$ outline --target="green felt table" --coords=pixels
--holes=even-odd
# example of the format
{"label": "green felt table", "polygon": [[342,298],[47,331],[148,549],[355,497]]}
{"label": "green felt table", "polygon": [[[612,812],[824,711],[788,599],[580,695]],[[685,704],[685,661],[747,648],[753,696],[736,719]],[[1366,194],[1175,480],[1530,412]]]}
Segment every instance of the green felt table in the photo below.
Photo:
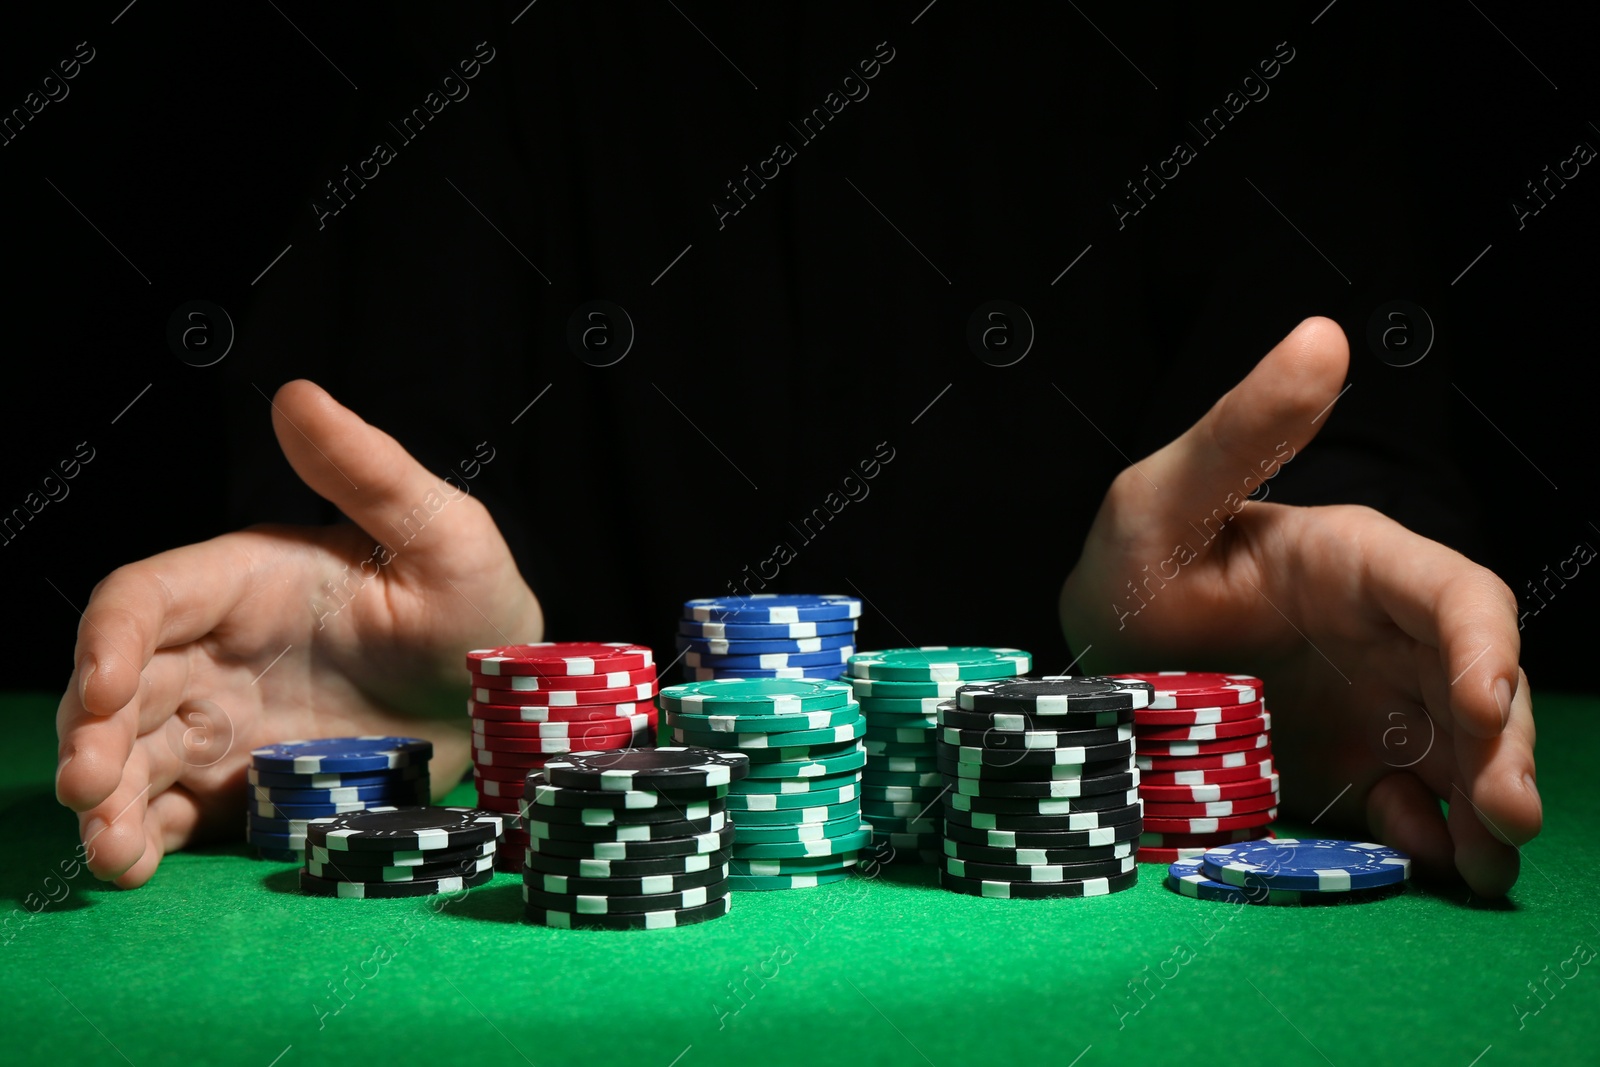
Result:
{"label": "green felt table", "polygon": [[509,1064],[659,1067],[728,1064],[1045,1065],[1202,1062],[1338,1065],[1408,1062],[1464,1066],[1595,1063],[1600,1033],[1600,885],[1592,768],[1600,761],[1599,699],[1544,696],[1537,702],[1545,832],[1524,851],[1523,873],[1508,903],[1472,902],[1465,890],[1407,893],[1375,903],[1334,907],[1238,907],[1183,898],[1162,888],[1163,867],[1144,864],[1136,889],[1100,899],[1038,902],[974,899],[938,889],[931,868],[898,866],[815,890],[737,894],[728,917],[689,929],[626,933],[556,931],[522,923],[518,876],[507,874],[453,902],[321,900],[298,894],[292,865],[254,860],[242,844],[171,855],[145,888],[117,892],[74,867],[75,819],[53,801],[54,697],[12,696],[0,701],[12,737],[0,775],[6,917],[0,931],[5,1064]]}

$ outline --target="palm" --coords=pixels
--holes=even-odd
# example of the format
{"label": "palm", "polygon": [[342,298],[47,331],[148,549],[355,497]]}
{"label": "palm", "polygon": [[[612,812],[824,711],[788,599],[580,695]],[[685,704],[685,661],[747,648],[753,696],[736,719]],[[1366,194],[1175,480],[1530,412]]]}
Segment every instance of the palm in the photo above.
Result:
{"label": "palm", "polygon": [[[442,485],[382,435],[303,382],[280,393],[280,418],[301,436],[279,431],[286,453],[309,484],[339,505],[356,523],[320,528],[259,527],[172,551],[122,569],[97,588],[80,635],[80,665],[57,718],[65,758],[57,791],[84,816],[86,837],[97,836],[92,869],[127,886],[149,878],[162,853],[203,837],[238,833],[250,749],[292,738],[363,734],[410,734],[435,742],[435,783],[447,786],[467,764],[467,737],[461,716],[462,652],[469,647],[539,639],[543,618],[491,518],[477,501]],[[434,503],[401,540],[396,517],[420,515],[411,501]],[[381,550],[366,529],[391,531]]]}
{"label": "palm", "polygon": [[[1062,593],[1062,624],[1088,670],[1217,669],[1256,673],[1266,683],[1286,813],[1319,825],[1370,832],[1412,852],[1426,874],[1457,868],[1479,892],[1499,896],[1516,878],[1515,845],[1537,833],[1540,808],[1531,784],[1532,708],[1518,673],[1514,599],[1494,576],[1366,507],[1297,508],[1262,502],[1238,506],[1255,483],[1241,484],[1239,473],[1256,469],[1255,456],[1281,455],[1284,440],[1301,449],[1314,433],[1313,418],[1338,391],[1346,367],[1343,340],[1336,327],[1307,324],[1285,341],[1186,435],[1117,477]],[[1196,523],[1231,498],[1234,515],[1221,529]],[[1177,544],[1187,544],[1194,554],[1171,564]],[[1452,801],[1447,833],[1437,799]]]}

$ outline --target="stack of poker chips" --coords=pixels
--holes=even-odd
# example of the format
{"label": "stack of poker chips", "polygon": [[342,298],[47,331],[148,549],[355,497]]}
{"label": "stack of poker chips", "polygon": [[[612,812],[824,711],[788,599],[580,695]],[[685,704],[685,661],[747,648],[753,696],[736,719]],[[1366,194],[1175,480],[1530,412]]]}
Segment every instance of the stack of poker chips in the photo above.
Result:
{"label": "stack of poker chips", "polygon": [[502,816],[472,808],[415,806],[411,807],[379,807],[313,821],[308,828],[306,863],[299,873],[300,889],[307,894],[343,898],[382,899],[452,893],[486,884],[493,878],[497,840],[503,829]]}
{"label": "stack of poker chips", "polygon": [[521,807],[532,842],[524,855],[523,892],[526,919],[540,925],[572,929],[652,929],[689,925],[725,915],[730,908],[728,852],[734,836],[724,808],[728,787],[746,774],[749,762],[743,755],[700,748],[663,747],[625,752],[594,752],[556,758],[528,776]]}
{"label": "stack of poker chips", "polygon": [[840,595],[760,594],[688,600],[684,605],[677,643],[687,682],[723,678],[838,678],[854,649],[854,636],[861,611],[860,599]]}
{"label": "stack of poker chips", "polygon": [[874,829],[873,852],[879,862],[905,860],[937,863],[940,858],[942,817],[940,803],[945,790],[937,762],[937,708],[967,680],[1004,678],[1026,673],[1032,661],[1026,652],[1002,648],[930,646],[856,654],[847,665],[848,679],[868,721],[865,737],[868,759],[862,787],[862,810]]}
{"label": "stack of poker chips", "polygon": [[1391,896],[1402,890],[1410,875],[1410,859],[1401,852],[1373,843],[1321,839],[1317,840],[1274,839],[1224,845],[1170,863],[1165,885],[1172,891],[1197,899],[1237,904],[1292,905],[1365,902]]}
{"label": "stack of poker chips", "polygon": [[1133,761],[1133,713],[1151,700],[1149,685],[1098,678],[1037,678],[962,685],[954,698],[939,705],[939,764],[950,790],[945,799],[945,860],[940,872],[941,886],[957,892],[984,897],[1037,898],[1098,896],[1132,887],[1138,879],[1134,849],[1142,828],[1138,773]]}
{"label": "stack of poker chips", "polygon": [[742,891],[814,887],[845,879],[872,832],[862,820],[859,793],[860,772],[868,757],[860,741],[867,724],[846,683],[838,681],[764,678],[711,680],[666,687],[659,696],[663,725],[674,742],[740,753],[749,760],[748,776],[732,785],[726,804],[734,831],[731,886]]}
{"label": "stack of poker chips", "polygon": [[1277,814],[1279,785],[1270,747],[1271,719],[1265,708],[1261,680],[1244,675],[1185,672],[1118,674],[1119,679],[1147,683],[1154,689],[1150,707],[1136,710],[1134,718],[1145,817],[1138,858],[1142,862],[1168,863],[1201,855],[1209,848],[1263,837]]}
{"label": "stack of poker chips", "polygon": [[518,645],[470,651],[466,657],[473,692],[467,708],[472,724],[474,780],[481,807],[507,815],[506,842],[497,859],[498,869],[517,872],[529,839],[517,813],[527,775],[554,756],[580,751],[619,750],[651,743],[656,718],[653,698],[659,687],[651,649],[634,644],[565,642]]}
{"label": "stack of poker chips", "polygon": [[304,860],[307,827],[311,820],[383,806],[428,804],[430,797],[429,761],[434,751],[430,742],[410,737],[363,736],[290,741],[254,749],[247,775],[249,792],[246,838],[267,859],[298,863]]}

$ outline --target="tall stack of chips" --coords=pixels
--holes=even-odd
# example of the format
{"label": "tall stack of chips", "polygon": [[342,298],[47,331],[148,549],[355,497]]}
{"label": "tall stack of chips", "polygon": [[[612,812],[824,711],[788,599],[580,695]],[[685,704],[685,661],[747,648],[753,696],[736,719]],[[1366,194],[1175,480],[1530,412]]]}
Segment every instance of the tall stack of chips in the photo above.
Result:
{"label": "tall stack of chips", "polygon": [[312,820],[364,810],[371,807],[428,804],[430,797],[429,761],[434,751],[431,742],[410,737],[364,736],[289,741],[252,750],[248,779],[248,815],[245,838],[267,859],[299,863],[305,859],[306,829]]}
{"label": "tall stack of chips", "polygon": [[487,884],[494,876],[494,859],[504,820],[496,814],[472,808],[415,806],[411,807],[381,807],[315,820],[308,826],[306,863],[299,873],[300,888],[306,894],[357,899],[383,899],[453,893]]}
{"label": "tall stack of chips", "polygon": [[481,807],[507,816],[506,845],[497,856],[497,869],[518,872],[529,839],[517,811],[528,773],[543,766],[550,757],[581,751],[610,751],[651,744],[656,715],[653,698],[659,686],[652,652],[648,647],[623,643],[560,642],[518,645],[469,651],[466,658],[473,693],[467,708],[472,724],[474,780]]}
{"label": "tall stack of chips", "polygon": [[749,759],[749,776],[733,784],[726,803],[734,830],[731,887],[743,890],[804,888],[842,880],[856,863],[858,850],[870,840],[871,830],[862,821],[859,794],[860,771],[867,758],[860,740],[867,727],[859,706],[851,700],[851,686],[840,681],[764,678],[714,680],[669,686],[659,694],[663,727],[673,742],[740,753]]}
{"label": "tall stack of chips", "polygon": [[699,748],[665,747],[621,752],[594,752],[554,758],[528,775],[521,807],[530,838],[523,869],[525,916],[532,923],[560,928],[649,929],[683,926],[720,917],[730,909],[728,850],[734,838],[724,810],[727,789],[746,774],[750,762],[741,754]]}
{"label": "tall stack of chips", "polygon": [[839,677],[854,649],[854,637],[861,610],[860,599],[841,595],[759,594],[688,600],[684,605],[677,645],[683,659],[685,680],[698,681],[729,677],[750,678],[808,678],[831,679]]}
{"label": "tall stack of chips", "polygon": [[1133,715],[1152,698],[1149,684],[1096,678],[1055,677],[966,684],[939,707],[939,764],[951,791],[945,796],[945,861],[939,875],[943,887],[969,895],[1014,898],[1099,896],[1129,888],[1137,882],[1134,849],[1142,828],[1138,773],[1133,762]]}
{"label": "tall stack of chips", "polygon": [[1003,648],[927,646],[856,654],[847,665],[848,679],[867,719],[865,742],[869,759],[863,779],[862,811],[874,828],[873,851],[878,862],[902,860],[940,861],[942,816],[940,802],[946,789],[937,765],[937,707],[969,679],[1003,678],[1026,673],[1032,662],[1027,652]]}
{"label": "tall stack of chips", "polygon": [[1266,711],[1262,681],[1246,675],[1186,672],[1118,674],[1119,679],[1149,684],[1154,690],[1150,706],[1133,712],[1145,816],[1138,858],[1143,862],[1169,862],[1196,857],[1216,846],[1260,838],[1277,815],[1279,784],[1273,765],[1270,743],[1271,717]]}

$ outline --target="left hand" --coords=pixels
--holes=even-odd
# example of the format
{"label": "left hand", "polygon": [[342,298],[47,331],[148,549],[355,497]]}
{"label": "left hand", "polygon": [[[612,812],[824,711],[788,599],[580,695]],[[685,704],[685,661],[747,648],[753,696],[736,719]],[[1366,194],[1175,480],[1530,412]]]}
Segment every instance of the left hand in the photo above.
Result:
{"label": "left hand", "polygon": [[1341,329],[1328,319],[1305,320],[1185,434],[1115,478],[1060,597],[1062,624],[1071,647],[1086,652],[1076,673],[1190,668],[1255,674],[1264,680],[1286,815],[1330,828],[1344,827],[1409,853],[1420,875],[1458,873],[1478,896],[1503,897],[1518,877],[1520,847],[1539,832],[1543,811],[1534,778],[1534,726],[1529,683],[1518,665],[1520,643],[1515,596],[1493,572],[1363,506],[1297,507],[1243,499],[1309,442],[1345,382],[1349,351]]}

